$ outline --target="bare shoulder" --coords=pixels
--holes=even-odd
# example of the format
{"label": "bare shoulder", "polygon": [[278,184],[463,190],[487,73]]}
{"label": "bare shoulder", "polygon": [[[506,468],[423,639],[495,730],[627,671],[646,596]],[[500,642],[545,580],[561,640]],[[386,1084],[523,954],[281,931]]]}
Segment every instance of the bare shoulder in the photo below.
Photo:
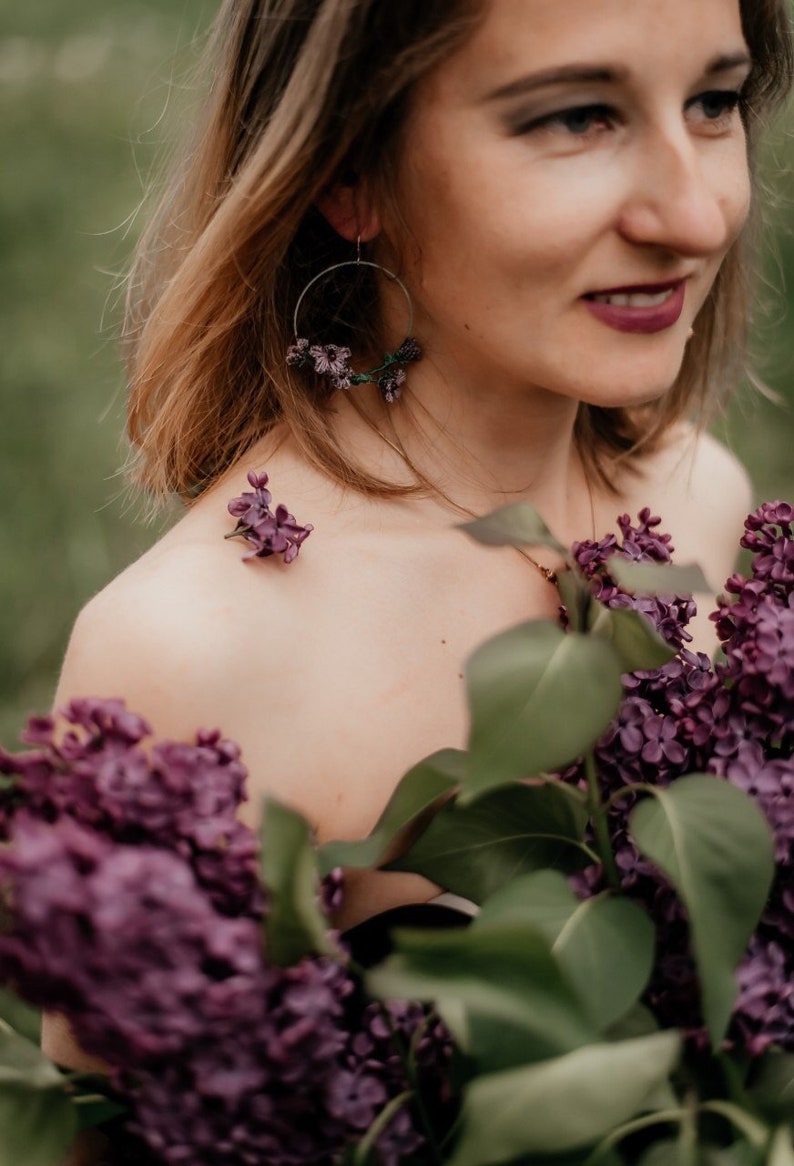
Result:
{"label": "bare shoulder", "polygon": [[266,688],[269,678],[283,673],[281,659],[301,635],[301,595],[306,588],[301,558],[287,567],[278,558],[241,562],[247,544],[223,539],[233,523],[219,497],[193,509],[150,550],[91,599],[78,616],[69,645],[56,698],[58,706],[76,695],[119,696],[154,725],[158,732],[169,735],[191,735],[199,725],[214,725],[228,703],[229,686],[246,683],[249,661],[255,656],[263,625],[268,627],[267,654],[271,667],[260,670],[259,685]]}
{"label": "bare shoulder", "polygon": [[674,430],[665,444],[651,459],[656,469],[667,478],[668,484],[697,505],[702,505],[712,512],[721,512],[730,519],[732,510],[734,519],[737,511],[745,515],[752,503],[752,487],[747,471],[735,455],[723,444],[707,432],[699,432],[691,425],[681,425]]}
{"label": "bare shoulder", "polygon": [[[247,544],[224,538],[234,523],[227,510],[227,500],[246,489],[245,465],[190,510],[159,542],[91,599],[76,618],[54,703],[59,709],[74,697],[119,698],[150,723],[157,737],[190,741],[198,728],[218,728],[242,745],[246,762],[276,755],[276,765],[256,767],[256,782],[292,800],[306,812],[319,798],[272,747],[267,711],[301,686],[294,664],[305,656],[303,640],[311,636],[305,615],[312,591],[319,585],[312,559],[301,556],[287,567],[278,557],[241,562]],[[80,1050],[63,1018],[48,1014],[43,1022],[43,1046],[58,1063],[98,1072],[103,1067]],[[81,1138],[64,1166],[86,1166],[101,1159],[88,1136]],[[260,803],[249,802],[252,826]],[[279,735],[293,741],[295,725],[290,723],[291,735]],[[257,737],[260,727],[265,735],[264,747]]]}
{"label": "bare shoulder", "polygon": [[715,438],[688,425],[679,425],[670,435],[666,443],[646,460],[643,475],[632,488],[632,493],[648,495],[648,503],[662,515],[665,528],[672,532],[678,562],[699,561],[715,590],[719,590],[728,574],[733,570],[745,518],[752,507],[753,491],[747,472],[732,452]]}

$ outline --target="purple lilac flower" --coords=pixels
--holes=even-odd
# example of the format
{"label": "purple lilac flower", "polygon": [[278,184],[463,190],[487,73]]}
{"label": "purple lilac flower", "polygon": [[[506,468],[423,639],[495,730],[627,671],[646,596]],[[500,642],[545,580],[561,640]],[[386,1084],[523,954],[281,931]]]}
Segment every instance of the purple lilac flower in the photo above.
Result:
{"label": "purple lilac flower", "polygon": [[739,994],[734,1020],[735,1037],[751,1056],[760,1056],[774,1045],[791,1049],[794,1030],[794,979],[791,967],[790,941],[787,949],[776,940],[757,934],[752,938],[748,952],[739,969]]}
{"label": "purple lilac flower", "polygon": [[407,337],[396,351],[394,355],[396,362],[400,364],[414,362],[421,360],[423,355],[422,349],[417,340],[413,337]]}
{"label": "purple lilac flower", "polygon": [[274,512],[269,508],[273,497],[267,487],[268,475],[250,471],[246,477],[254,489],[253,493],[247,492],[229,502],[228,509],[231,515],[238,518],[237,527],[225,537],[242,537],[255,548],[244,556],[244,560],[257,557],[264,558],[280,553],[285,563],[289,564],[296,558],[303,542],[313,530],[311,523],[301,526],[283,504],[279,504]]}
{"label": "purple lilac flower", "polygon": [[[0,882],[6,889],[10,923],[0,935],[0,962],[6,982],[21,985],[30,1002],[67,1013],[80,1045],[112,1066],[111,1081],[134,1110],[125,1130],[165,1163],[189,1163],[193,1166],[242,1166],[265,1161],[274,1166],[331,1165],[346,1144],[359,1138],[385,1104],[409,1086],[392,1038],[392,1028],[417,1045],[417,1073],[429,1098],[442,1095],[450,1049],[449,1036],[418,1006],[393,1005],[389,1011],[361,999],[345,963],[326,958],[306,959],[290,969],[270,968],[264,963],[256,920],[220,917],[180,856],[147,846],[120,846],[65,817],[53,825],[18,814],[10,846],[0,852]],[[425,1141],[408,1106],[383,1131],[384,1165],[396,1164],[394,1145],[419,1150]]]}
{"label": "purple lilac flower", "polygon": [[[137,1076],[133,1087],[137,1119],[131,1128],[169,1163],[189,1162],[193,1166],[233,1166],[266,1162],[271,1166],[333,1166],[345,1144],[358,1139],[387,1102],[408,1088],[403,1068],[394,1051],[380,1006],[368,1007],[362,1015],[350,982],[336,964],[306,961],[276,978],[255,1019],[242,1019],[222,1042],[208,1043],[197,1062],[169,1061],[164,1070]],[[421,1152],[426,1143],[409,1104],[401,1108],[380,1136],[377,1147],[383,1166],[397,1166],[404,1154]],[[440,1079],[446,1079],[449,1037],[425,1036],[418,1067],[420,1085],[431,1104]],[[296,1003],[296,989],[316,1003],[307,1016]],[[426,1018],[418,1007],[409,1019],[414,1028]],[[270,1060],[270,1074],[261,1083],[261,1065]],[[293,983],[285,990],[282,981],[287,974]],[[407,1039],[413,1028],[405,1024]]]}
{"label": "purple lilac flower", "polygon": [[325,914],[330,918],[336,917],[343,906],[345,891],[345,882],[343,868],[335,868],[321,881],[320,896],[321,905]]}
{"label": "purple lilac flower", "polygon": [[350,363],[351,352],[349,348],[332,344],[322,345],[310,345],[307,338],[299,338],[287,351],[286,364],[292,367],[310,367],[317,373],[331,378],[336,387],[349,387],[352,370]]}
{"label": "purple lilac flower", "polygon": [[210,965],[228,975],[246,968],[256,956],[256,921],[219,916],[195,880],[188,864],[175,854],[148,846],[122,846],[65,816],[53,826],[23,811],[16,815],[10,846],[0,851],[0,883],[7,888],[10,923],[0,934],[0,964],[5,982],[18,983],[32,1004],[67,1011],[86,1050],[113,1061],[146,1064],[151,1057],[181,1051],[201,1025],[200,1006],[207,979],[202,969]]}
{"label": "purple lilac flower", "polygon": [[326,345],[314,345],[309,348],[309,353],[313,361],[315,371],[321,375],[328,375],[332,377],[348,377],[351,372],[350,363],[351,351],[348,347],[343,347],[332,344]]}
{"label": "purple lilac flower", "polygon": [[645,615],[667,641],[677,648],[692,640],[687,625],[696,612],[696,605],[690,596],[662,597],[658,596],[634,595],[622,589],[609,574],[608,560],[614,554],[632,561],[671,562],[673,548],[670,534],[658,533],[656,529],[661,523],[661,518],[652,514],[649,508],[644,508],[638,516],[638,523],[635,527],[626,513],[618,518],[622,541],[612,534],[597,542],[591,540],[575,543],[572,549],[574,560],[592,584],[595,597],[608,606],[638,610]]}
{"label": "purple lilac flower", "polygon": [[245,797],[246,774],[237,744],[222,739],[218,732],[199,731],[193,744],[161,742],[145,747],[152,729],[117,700],[82,699],[72,701],[62,712],[69,729],[58,735],[52,718],[32,718],[23,739],[36,746],[33,751],[13,755],[0,750],[0,772],[15,780],[0,797],[0,815],[10,823],[18,807],[43,822],[54,823],[67,818],[96,831],[99,838],[125,845],[150,845],[172,851],[188,862],[195,877],[221,913],[261,917],[262,897],[258,882],[255,834],[238,820],[238,810]]}
{"label": "purple lilac flower", "polygon": [[348,370],[345,374],[336,374],[331,377],[331,385],[335,390],[346,391],[351,388],[352,380],[352,370]]}
{"label": "purple lilac flower", "polygon": [[352,1127],[364,1132],[368,1129],[384,1105],[387,1099],[386,1089],[378,1077],[361,1069],[355,1072],[342,1068],[332,1083],[329,1092],[329,1108],[332,1115],[348,1122]]}
{"label": "purple lilac flower", "polygon": [[290,346],[287,351],[286,362],[288,366],[296,367],[300,367],[311,362],[311,358],[309,355],[309,341],[305,338],[299,338],[294,345]]}
{"label": "purple lilac flower", "polygon": [[[132,1108],[120,1132],[122,1161],[222,1166],[332,1164],[389,1100],[409,1089],[404,1067],[395,1049],[392,1030],[416,1050],[416,1071],[427,1099],[446,1102],[450,1037],[421,1007],[372,1005],[362,995],[343,957],[306,959],[290,969],[272,968],[264,961],[260,933],[264,897],[257,883],[254,836],[233,817],[245,794],[238,748],[215,733],[198,733],[195,746],[162,741],[144,750],[151,729],[118,701],[82,700],[66,709],[67,730],[58,734],[52,718],[32,718],[26,737],[35,750],[17,756],[0,754],[0,772],[9,786],[0,799],[10,844],[0,849],[0,966],[3,982],[19,989],[32,1004],[67,1014],[82,1048],[110,1065],[113,1086]],[[384,1166],[396,1166],[403,1152],[421,1151],[426,1141],[409,1102],[395,1114],[378,1141]],[[319,897],[327,913],[340,909],[344,888],[341,870],[322,881]]]}
{"label": "purple lilac flower", "polygon": [[[792,872],[794,865],[794,544],[791,505],[770,502],[748,517],[743,545],[754,554],[750,579],[732,575],[725,587],[733,602],[723,601],[714,615],[726,660],[716,664],[682,646],[688,638],[685,626],[695,607],[683,598],[636,602],[622,593],[608,574],[608,560],[614,553],[659,562],[669,561],[670,537],[656,534],[657,519],[644,510],[636,527],[621,519],[622,546],[615,537],[574,546],[575,558],[604,603],[641,609],[679,650],[677,657],[663,668],[624,676],[627,693],[616,720],[594,749],[604,793],[612,795],[632,783],[666,784],[691,771],[710,772],[736,784],[754,798],[766,816],[775,838],[777,877],[766,908],[738,973],[739,993],[729,1039],[754,1057],[773,1044],[794,1051],[794,898]],[[696,971],[689,947],[688,925],[680,902],[664,878],[637,851],[627,833],[627,820],[637,796],[629,791],[611,808],[611,835],[623,890],[646,906],[657,924],[659,956],[646,999],[661,1023],[686,1028],[695,1044],[705,1045]],[[594,866],[574,879],[585,896],[602,888],[602,872]],[[576,768],[564,776],[582,780]]]}
{"label": "purple lilac flower", "polygon": [[406,375],[404,370],[400,368],[391,368],[378,379],[378,383],[381,394],[384,400],[388,403],[392,403],[401,396],[402,386],[406,379]]}

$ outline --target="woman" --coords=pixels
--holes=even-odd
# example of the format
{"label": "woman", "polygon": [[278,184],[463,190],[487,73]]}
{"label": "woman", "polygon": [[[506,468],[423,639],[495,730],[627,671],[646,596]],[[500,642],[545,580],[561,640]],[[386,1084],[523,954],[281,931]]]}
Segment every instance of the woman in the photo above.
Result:
{"label": "woman", "polygon": [[[748,162],[762,118],[787,89],[792,68],[784,0],[460,0],[226,0],[218,24],[217,61],[200,130],[142,247],[130,284],[130,430],[142,484],[159,496],[175,490],[188,502],[185,515],[156,546],[93,599],[78,619],[55,703],[87,693],[122,696],[164,736],[179,737],[213,724],[241,743],[251,775],[249,821],[268,789],[309,816],[320,839],[359,837],[371,828],[399,777],[418,757],[464,741],[463,661],[483,639],[526,618],[555,616],[559,603],[549,553],[484,549],[454,529],[460,518],[524,498],[534,504],[563,542],[608,532],[618,514],[652,505],[672,533],[679,561],[699,560],[716,590],[728,573],[750,496],[744,472],[700,427],[710,402],[735,376],[743,332],[747,225],[753,194]],[[229,500],[247,490],[247,471],[267,472],[274,499],[314,529],[296,561],[241,558],[242,545],[227,540]],[[349,886],[345,925],[400,903],[428,899],[434,889],[415,875],[369,874]],[[378,369],[411,332],[423,359],[398,362],[407,379],[345,386],[344,346],[357,372]],[[64,1029],[51,1022],[45,1045],[61,1061],[76,1057]],[[331,344],[317,364],[309,367],[310,347]]]}

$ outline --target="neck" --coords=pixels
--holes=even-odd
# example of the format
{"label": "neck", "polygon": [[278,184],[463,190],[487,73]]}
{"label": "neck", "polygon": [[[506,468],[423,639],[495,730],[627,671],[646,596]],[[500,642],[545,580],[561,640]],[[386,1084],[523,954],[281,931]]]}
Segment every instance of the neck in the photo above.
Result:
{"label": "neck", "polygon": [[438,497],[429,504],[452,503],[466,513],[481,515],[506,504],[524,500],[532,502],[562,541],[591,536],[593,524],[590,488],[573,438],[578,402],[547,391],[494,383],[493,379],[465,376],[455,369],[454,385],[443,369],[428,360],[410,367],[403,397],[384,409],[374,392],[340,400],[336,420],[338,436],[356,458],[375,473],[395,481],[410,483],[416,472],[434,487]]}

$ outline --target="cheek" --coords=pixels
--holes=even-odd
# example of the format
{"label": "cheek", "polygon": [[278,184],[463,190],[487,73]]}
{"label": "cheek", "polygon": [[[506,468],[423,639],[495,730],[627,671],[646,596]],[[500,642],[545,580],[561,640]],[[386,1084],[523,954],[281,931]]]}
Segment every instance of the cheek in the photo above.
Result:
{"label": "cheek", "polygon": [[728,221],[732,224],[733,242],[739,236],[748,219],[752,203],[752,185],[749,173],[747,173],[743,182],[735,192],[728,210]]}
{"label": "cheek", "polygon": [[417,246],[419,280],[426,291],[454,286],[457,297],[468,294],[479,299],[504,296],[563,279],[578,265],[595,237],[614,216],[615,198],[614,179],[589,170],[580,180],[568,174],[560,182],[555,168],[490,166],[486,163],[466,171],[449,164],[417,172],[402,206]]}
{"label": "cheek", "polygon": [[725,222],[729,246],[737,239],[747,221],[751,208],[753,191],[746,146],[743,141],[737,141],[735,148],[722,160],[722,165],[715,168],[714,184],[715,194],[721,207]]}

